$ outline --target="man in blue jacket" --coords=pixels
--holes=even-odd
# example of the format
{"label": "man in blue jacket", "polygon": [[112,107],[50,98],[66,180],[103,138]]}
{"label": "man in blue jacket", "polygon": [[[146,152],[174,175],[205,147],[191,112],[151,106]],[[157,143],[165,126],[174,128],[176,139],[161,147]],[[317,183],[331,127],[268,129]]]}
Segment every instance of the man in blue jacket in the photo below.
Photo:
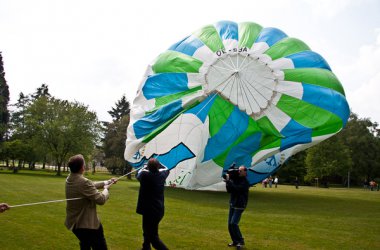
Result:
{"label": "man in blue jacket", "polygon": [[248,200],[249,184],[247,177],[247,168],[244,166],[240,166],[238,170],[238,174],[232,178],[228,175],[226,175],[226,188],[230,195],[230,206],[228,222],[228,227],[229,231],[232,241],[233,242],[227,245],[239,249],[245,244],[244,239],[239,228],[239,223],[241,216],[247,205]]}
{"label": "man in blue jacket", "polygon": [[144,241],[142,250],[151,250],[151,245],[158,250],[166,250],[168,249],[164,243],[159,239],[158,230],[159,224],[164,215],[164,187],[165,181],[169,174],[169,170],[165,167],[161,165],[157,159],[151,158],[148,162],[147,167],[139,171],[137,178],[140,182],[140,186],[137,207],[136,212],[142,215],[142,221],[143,235]]}

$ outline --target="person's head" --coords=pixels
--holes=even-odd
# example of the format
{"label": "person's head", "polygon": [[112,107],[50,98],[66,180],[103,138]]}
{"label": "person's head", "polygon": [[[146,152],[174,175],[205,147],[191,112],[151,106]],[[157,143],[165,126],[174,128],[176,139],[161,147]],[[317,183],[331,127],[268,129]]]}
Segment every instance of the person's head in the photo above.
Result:
{"label": "person's head", "polygon": [[239,170],[239,176],[242,177],[248,176],[247,175],[247,168],[244,166],[240,166],[238,170]]}
{"label": "person's head", "polygon": [[159,169],[161,164],[159,162],[156,158],[153,158],[149,159],[147,166],[147,169],[151,172],[158,172]]}
{"label": "person's head", "polygon": [[68,166],[70,169],[71,173],[81,173],[84,169],[85,162],[84,157],[80,154],[79,154],[71,157],[68,162]]}

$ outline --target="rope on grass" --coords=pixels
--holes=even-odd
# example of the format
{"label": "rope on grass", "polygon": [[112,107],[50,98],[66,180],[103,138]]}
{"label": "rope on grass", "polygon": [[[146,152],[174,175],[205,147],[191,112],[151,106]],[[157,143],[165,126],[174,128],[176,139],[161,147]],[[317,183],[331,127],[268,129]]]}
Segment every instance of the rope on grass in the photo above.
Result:
{"label": "rope on grass", "polygon": [[[54,203],[68,201],[79,200],[84,198],[86,197],[79,197],[77,198],[72,198],[66,199],[54,200],[39,202],[32,203],[28,203],[16,205],[8,206],[11,208],[21,207],[28,206],[39,205],[41,204]],[[145,168],[145,166],[138,168],[118,178],[116,178],[116,182],[117,181],[122,178],[131,174],[141,169]],[[110,186],[114,183],[112,183],[108,186]]]}

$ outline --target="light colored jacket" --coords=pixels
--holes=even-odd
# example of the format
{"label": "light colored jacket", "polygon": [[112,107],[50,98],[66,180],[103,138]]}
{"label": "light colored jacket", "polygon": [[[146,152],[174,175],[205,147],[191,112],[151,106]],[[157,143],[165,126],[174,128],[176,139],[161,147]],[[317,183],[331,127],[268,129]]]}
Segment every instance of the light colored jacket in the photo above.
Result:
{"label": "light colored jacket", "polygon": [[103,188],[105,184],[104,182],[93,182],[85,177],[81,174],[77,173],[72,173],[67,177],[65,186],[66,192],[66,199],[77,198],[83,198],[77,200],[67,201],[66,208],[66,215],[65,226],[71,231],[74,227],[76,228],[99,229],[100,223],[98,216],[97,217],[96,205],[103,205],[107,201],[109,197],[109,193],[107,189],[105,189],[101,192],[98,191],[98,188]]}

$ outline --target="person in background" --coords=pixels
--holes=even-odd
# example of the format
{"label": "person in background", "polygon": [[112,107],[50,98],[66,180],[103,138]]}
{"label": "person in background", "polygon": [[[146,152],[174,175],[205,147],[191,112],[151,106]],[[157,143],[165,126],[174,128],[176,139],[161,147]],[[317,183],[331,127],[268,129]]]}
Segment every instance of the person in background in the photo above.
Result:
{"label": "person in background", "polygon": [[268,180],[269,188],[272,188],[273,178],[272,176],[269,176]]}
{"label": "person in background", "polygon": [[274,181],[275,188],[277,188],[278,182],[278,176],[275,176]]}
{"label": "person in background", "polygon": [[151,245],[158,250],[166,250],[169,248],[160,240],[158,232],[159,224],[164,216],[164,187],[165,181],[170,172],[168,168],[164,167],[157,159],[151,158],[148,162],[147,167],[140,170],[137,175],[137,178],[140,183],[140,187],[139,192],[136,212],[142,215],[142,221],[143,237],[144,241],[142,247],[143,250],[151,250]]}
{"label": "person in background", "polygon": [[225,178],[227,192],[230,193],[230,204],[228,222],[228,228],[229,232],[232,242],[227,245],[230,247],[235,247],[240,250],[245,244],[244,239],[240,230],[239,225],[240,220],[243,213],[248,203],[249,183],[247,179],[247,168],[244,166],[240,166],[238,170],[238,176],[233,178],[226,174],[226,180]]}
{"label": "person in background", "polygon": [[2,213],[7,210],[10,209],[9,205],[6,203],[0,203],[0,213]]}
{"label": "person in background", "polygon": [[265,188],[267,187],[268,179],[269,178],[264,178],[266,179],[262,180],[262,187]]}
{"label": "person in background", "polygon": [[373,191],[377,188],[377,183],[373,180],[371,180],[369,184],[370,186],[370,190]]}
{"label": "person in background", "polygon": [[[83,176],[85,169],[85,161],[83,156],[79,154],[71,157],[68,162],[68,166],[70,169],[70,175],[67,177],[65,186],[67,199],[82,198],[75,200],[68,200],[66,206],[66,215],[65,226],[74,233],[80,242],[80,249],[96,249],[103,250],[107,249],[106,241],[104,236],[103,227],[97,215],[96,209],[97,205],[104,205],[109,198],[109,189],[112,184],[117,183],[115,178],[105,181],[97,182],[93,182]],[[102,187],[104,191],[99,191]]]}
{"label": "person in background", "polygon": [[297,190],[299,187],[299,180],[297,176],[294,181],[294,183]]}
{"label": "person in background", "polygon": [[369,182],[366,178],[363,183],[363,187],[365,190],[369,189]]}

